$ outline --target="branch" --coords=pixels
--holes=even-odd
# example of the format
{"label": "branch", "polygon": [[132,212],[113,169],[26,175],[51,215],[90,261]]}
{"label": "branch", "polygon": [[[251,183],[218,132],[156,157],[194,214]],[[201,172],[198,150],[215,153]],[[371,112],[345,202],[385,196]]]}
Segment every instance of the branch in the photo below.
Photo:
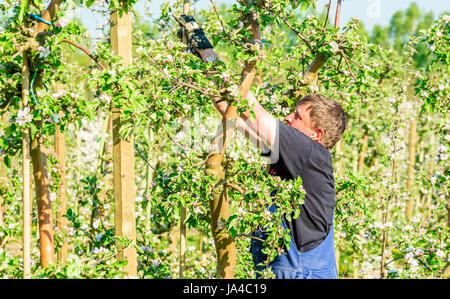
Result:
{"label": "branch", "polygon": [[210,1],[212,5],[216,15],[222,27],[222,29],[223,31],[231,42],[236,43],[245,48],[245,45],[240,42],[236,40],[233,40],[229,34],[226,30],[221,18],[217,10],[215,3],[214,4],[213,0],[210,0]]}
{"label": "branch", "polygon": [[263,242],[263,243],[267,241],[266,240],[256,237],[246,234],[238,234],[237,233],[236,238],[239,237],[247,237]]}
{"label": "branch", "polygon": [[286,25],[302,40],[312,52],[313,49],[305,37],[292,26],[286,18],[281,18]]}
{"label": "branch", "polygon": [[245,193],[246,192],[237,186],[228,182],[226,182],[225,185],[227,187],[229,187],[236,190],[237,191],[241,194],[244,195]]}
{"label": "branch", "polygon": [[341,7],[342,0],[338,0],[337,5],[335,19],[335,28],[336,30],[339,26],[339,22]]}
{"label": "branch", "polygon": [[68,43],[72,45],[86,53],[96,64],[102,68],[102,70],[106,69],[106,67],[101,63],[98,60],[94,55],[85,48],[67,39],[65,39],[61,41],[67,43]]}
{"label": "branch", "polygon": [[329,0],[329,3],[325,6],[327,6],[327,13],[326,18],[324,24],[324,30],[326,27],[328,22],[329,14],[331,6],[331,1],[333,0]]}
{"label": "branch", "polygon": [[353,73],[347,58],[346,57],[342,49],[340,49],[341,54],[345,61],[349,69],[351,75],[354,80],[356,81],[356,79]]}

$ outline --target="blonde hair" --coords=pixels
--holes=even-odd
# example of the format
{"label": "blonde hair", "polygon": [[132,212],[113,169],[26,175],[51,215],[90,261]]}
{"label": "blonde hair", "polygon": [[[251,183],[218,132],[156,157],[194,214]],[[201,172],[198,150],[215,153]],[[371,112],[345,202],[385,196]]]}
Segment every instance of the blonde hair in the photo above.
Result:
{"label": "blonde hair", "polygon": [[341,105],[336,101],[319,94],[311,94],[300,99],[297,105],[308,105],[310,110],[311,125],[313,129],[321,129],[325,132],[321,140],[324,145],[329,149],[333,148],[336,143],[342,138],[346,125],[346,119],[344,111]]}

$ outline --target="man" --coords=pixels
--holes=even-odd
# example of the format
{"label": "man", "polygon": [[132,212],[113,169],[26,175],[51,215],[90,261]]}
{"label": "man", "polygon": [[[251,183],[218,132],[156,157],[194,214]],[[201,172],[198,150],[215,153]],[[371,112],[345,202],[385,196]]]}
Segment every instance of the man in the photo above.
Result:
{"label": "man", "polygon": [[[250,136],[255,135],[269,147],[272,160],[270,173],[289,180],[301,177],[306,194],[304,202],[300,207],[300,217],[289,222],[284,216],[283,225],[290,230],[291,238],[291,244],[290,249],[269,264],[277,278],[319,278],[330,279],[337,278],[336,262],[334,254],[333,227],[335,200],[334,178],[331,157],[329,150],[341,139],[345,128],[345,115],[340,103],[318,94],[309,95],[301,99],[297,104],[295,111],[285,117],[285,123],[277,120],[261,106],[250,90],[247,97],[253,108],[255,119],[250,118],[249,111],[244,112],[240,116],[239,126]],[[204,62],[210,62],[219,59],[212,46],[193,18],[189,16],[181,16],[176,18],[181,27],[181,38],[201,57]],[[265,261],[266,257],[262,252],[262,243],[255,238],[252,242],[252,255],[257,270],[264,270],[259,264]],[[223,116],[229,104],[222,102],[215,102],[216,108]],[[264,238],[264,231],[258,231],[253,234],[259,239]]]}

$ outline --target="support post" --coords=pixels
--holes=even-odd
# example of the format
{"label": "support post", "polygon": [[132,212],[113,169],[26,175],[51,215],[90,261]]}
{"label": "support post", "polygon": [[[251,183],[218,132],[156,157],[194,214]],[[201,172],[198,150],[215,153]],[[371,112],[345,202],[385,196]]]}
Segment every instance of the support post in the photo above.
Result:
{"label": "support post", "polygon": [[[121,109],[113,106],[112,111],[113,137],[113,180],[114,184],[115,220],[115,233],[119,236],[124,236],[133,241],[137,240],[136,239],[135,202],[134,155],[134,144],[131,136],[126,139],[122,139],[120,134],[121,120]],[[115,10],[110,13],[111,33],[111,42],[114,54],[122,57],[125,64],[131,64],[132,60],[131,19],[130,13],[124,13],[121,17],[118,11]],[[118,258],[121,260],[127,260],[128,263],[125,269],[130,276],[136,277],[137,273],[137,255],[135,247],[129,247],[119,251]]]}
{"label": "support post", "polygon": [[[26,279],[30,277],[31,271],[30,267],[31,257],[31,202],[32,204],[31,196],[31,169],[30,165],[31,161],[30,152],[30,134],[29,129],[25,129],[23,133],[22,146],[23,188],[22,192],[23,196],[23,278]],[[30,76],[29,57],[27,52],[24,52],[23,56],[22,75],[22,108],[28,107],[28,101],[30,85]]]}
{"label": "support post", "polygon": [[369,137],[367,133],[365,133],[363,137],[362,149],[361,150],[359,158],[358,166],[358,170],[359,172],[363,170],[364,168],[364,161],[367,153],[368,145],[368,137]]}
{"label": "support post", "polygon": [[[408,170],[407,189],[408,193],[410,193],[412,190],[414,179],[415,151],[416,153],[416,134],[417,122],[413,117],[410,122],[410,126],[409,147],[409,155]],[[413,195],[409,194],[409,198],[407,202],[406,213],[408,219],[412,218],[413,210]]]}

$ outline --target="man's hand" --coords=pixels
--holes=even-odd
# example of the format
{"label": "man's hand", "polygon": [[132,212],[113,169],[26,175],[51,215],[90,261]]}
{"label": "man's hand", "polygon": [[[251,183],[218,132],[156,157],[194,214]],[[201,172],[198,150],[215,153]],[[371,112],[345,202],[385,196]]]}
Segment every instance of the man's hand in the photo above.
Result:
{"label": "man's hand", "polygon": [[177,34],[180,39],[184,43],[190,48],[199,54],[197,50],[212,49],[213,47],[207,38],[202,28],[197,24],[193,16],[184,15],[178,16],[174,15],[175,20],[179,23],[180,29]]}

